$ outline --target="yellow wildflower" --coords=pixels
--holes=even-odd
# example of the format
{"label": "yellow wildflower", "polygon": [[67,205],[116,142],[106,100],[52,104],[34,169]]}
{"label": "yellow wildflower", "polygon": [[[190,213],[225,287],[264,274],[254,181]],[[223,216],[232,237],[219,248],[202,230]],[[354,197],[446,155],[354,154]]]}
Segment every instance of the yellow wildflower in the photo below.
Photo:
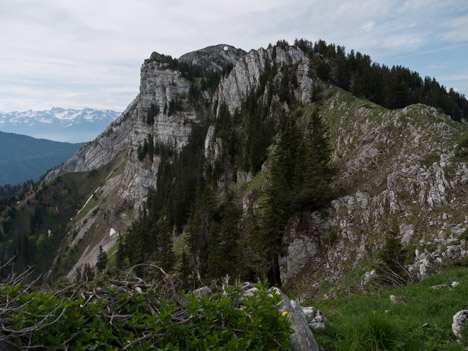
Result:
{"label": "yellow wildflower", "polygon": [[289,313],[286,311],[285,310],[282,314],[283,317],[287,315]]}

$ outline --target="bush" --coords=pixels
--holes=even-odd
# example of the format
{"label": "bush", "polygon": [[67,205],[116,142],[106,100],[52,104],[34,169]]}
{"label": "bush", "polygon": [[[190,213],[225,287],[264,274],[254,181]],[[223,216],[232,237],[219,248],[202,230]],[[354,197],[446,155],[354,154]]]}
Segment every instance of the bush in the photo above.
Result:
{"label": "bush", "polygon": [[[93,293],[82,292],[71,295],[76,297],[60,297],[42,292],[23,293],[18,287],[4,286],[0,293],[0,305],[4,306],[10,301],[15,301],[19,305],[7,316],[9,329],[16,331],[7,336],[21,349],[31,343],[31,347],[41,345],[41,349],[106,350],[237,350],[241,349],[264,350],[289,350],[289,336],[292,331],[288,321],[279,314],[277,304],[280,299],[279,295],[272,295],[265,284],[258,284],[259,291],[252,297],[243,301],[241,289],[237,287],[227,287],[224,291],[213,295],[209,298],[198,298],[191,294],[178,296],[174,299],[163,300],[161,295],[150,289],[141,293],[118,292],[111,289],[94,300],[90,297]],[[33,333],[20,333],[31,328]]]}
{"label": "bush", "polygon": [[390,230],[385,237],[385,243],[383,249],[377,254],[378,262],[375,268],[380,282],[384,285],[388,285],[396,287],[404,285],[408,278],[407,273],[404,268],[404,266],[406,255],[406,251],[398,238],[396,230]]}

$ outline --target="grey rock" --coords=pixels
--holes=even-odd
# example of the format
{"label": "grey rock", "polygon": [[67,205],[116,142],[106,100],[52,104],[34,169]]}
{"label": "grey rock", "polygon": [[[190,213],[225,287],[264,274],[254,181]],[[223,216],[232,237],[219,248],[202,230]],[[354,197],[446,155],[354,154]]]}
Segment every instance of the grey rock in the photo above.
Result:
{"label": "grey rock", "polygon": [[400,230],[401,240],[402,244],[407,245],[410,241],[414,233],[413,225],[411,224],[401,224],[400,226]]}
{"label": "grey rock", "polygon": [[317,313],[317,309],[314,307],[303,307],[303,311],[306,317],[307,322],[311,322],[315,317]]}
{"label": "grey rock", "polygon": [[281,300],[279,303],[279,307],[280,313],[288,312],[287,317],[294,332],[290,337],[290,342],[291,350],[296,351],[319,351],[318,345],[309,326],[303,310],[299,304],[296,301],[293,306],[290,299],[278,288],[272,288],[275,292],[281,296]]}
{"label": "grey rock", "polygon": [[314,307],[304,307],[302,308],[306,317],[306,319],[313,331],[320,332],[326,331],[325,330],[327,325],[331,324],[330,323],[326,317],[324,316],[322,312]]}
{"label": "grey rock", "polygon": [[195,51],[184,54],[177,60],[209,68],[216,71],[222,71],[224,67],[231,65],[235,65],[241,57],[245,55],[245,51],[226,44],[220,44],[211,46]]}
{"label": "grey rock", "polygon": [[317,252],[317,246],[311,238],[305,237],[299,237],[293,229],[289,234],[289,239],[291,240],[288,246],[288,251],[286,256],[280,257],[279,262],[283,268],[281,272],[281,278],[283,283],[285,283],[290,279],[296,275],[304,268],[307,263]]}
{"label": "grey rock", "polygon": [[210,288],[206,286],[204,286],[202,287],[197,289],[193,291],[194,296],[198,298],[206,298],[211,296],[212,294],[212,292]]}
{"label": "grey rock", "polygon": [[461,332],[468,324],[468,310],[462,310],[458,312],[453,316],[452,330],[454,335],[458,338],[462,338]]}
{"label": "grey rock", "polygon": [[253,287],[251,288],[246,290],[242,293],[242,297],[245,298],[253,297],[256,294],[254,293],[259,291],[259,289],[255,287]]}
{"label": "grey rock", "polygon": [[372,270],[367,272],[365,272],[361,281],[361,285],[363,286],[367,285],[371,282],[375,280],[377,278],[377,274],[375,269]]}
{"label": "grey rock", "polygon": [[453,246],[448,246],[445,253],[446,253],[447,258],[451,260],[455,260],[461,258],[462,256],[462,249],[459,245],[455,245]]}
{"label": "grey rock", "polygon": [[407,304],[403,299],[394,295],[390,295],[390,301],[392,304],[396,304],[405,305]]}
{"label": "grey rock", "polygon": [[430,287],[434,290],[446,289],[450,289],[450,287],[446,284],[439,284],[441,285],[437,285]]}
{"label": "grey rock", "polygon": [[326,325],[328,324],[328,320],[326,318],[323,314],[319,313],[318,315],[309,322],[309,325],[314,331],[319,332],[324,332],[326,329]]}

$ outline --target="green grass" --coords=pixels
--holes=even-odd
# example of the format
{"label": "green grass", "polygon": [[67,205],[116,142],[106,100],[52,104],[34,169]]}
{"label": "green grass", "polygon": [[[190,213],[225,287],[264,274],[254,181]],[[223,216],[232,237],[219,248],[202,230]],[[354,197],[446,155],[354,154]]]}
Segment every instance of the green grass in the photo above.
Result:
{"label": "green grass", "polygon": [[111,248],[107,254],[108,258],[108,262],[111,264],[116,264],[116,255],[118,248],[118,242],[116,242],[112,248]]}
{"label": "green grass", "polygon": [[258,172],[252,180],[246,183],[244,192],[243,193],[244,196],[253,190],[261,190],[264,185],[266,181],[266,175],[262,172]]}
{"label": "green grass", "polygon": [[75,219],[78,220],[79,220],[85,217],[88,212],[96,205],[96,200],[94,195],[93,195],[88,202],[84,208],[82,208],[80,212],[76,215]]}
{"label": "green grass", "polygon": [[[468,268],[458,268],[444,271],[421,282],[398,289],[374,292],[368,295],[355,296],[328,302],[317,306],[327,317],[333,325],[323,333],[315,333],[318,343],[326,350],[376,350],[464,350],[462,346],[456,341],[451,330],[452,318],[455,313],[468,307]],[[460,285],[452,289],[432,289],[432,285],[446,284],[450,285],[452,281],[459,281]],[[405,304],[391,304],[389,295],[395,295],[405,302]]]}
{"label": "green grass", "polygon": [[432,163],[439,162],[440,160],[440,156],[436,153],[429,153],[423,156],[423,163],[426,167],[430,167],[434,164]]}
{"label": "green grass", "polygon": [[176,238],[173,243],[173,249],[174,253],[178,256],[182,255],[182,253],[188,241],[189,237],[188,233],[183,233],[183,234]]}

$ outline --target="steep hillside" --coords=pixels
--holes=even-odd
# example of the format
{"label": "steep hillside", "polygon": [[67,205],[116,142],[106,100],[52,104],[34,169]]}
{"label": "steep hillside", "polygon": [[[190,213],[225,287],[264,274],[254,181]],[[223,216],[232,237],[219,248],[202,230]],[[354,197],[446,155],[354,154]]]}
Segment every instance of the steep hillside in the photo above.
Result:
{"label": "steep hillside", "polygon": [[[303,293],[302,298],[310,298],[321,289],[330,288],[328,293],[335,296],[361,289],[362,274],[376,264],[376,254],[383,248],[385,235],[391,230],[395,231],[408,252],[407,269],[414,279],[424,278],[449,262],[468,255],[466,240],[468,221],[466,214],[466,201],[468,194],[468,173],[466,147],[468,132],[467,125],[454,122],[447,116],[433,108],[422,105],[412,105],[400,110],[389,111],[366,101],[359,100],[345,92],[332,88],[328,100],[324,103],[323,118],[328,121],[333,150],[332,162],[338,168],[338,175],[334,182],[347,194],[333,200],[330,206],[319,212],[297,214],[291,218],[283,240],[287,249],[280,260],[283,283]],[[365,276],[368,281],[375,274],[375,270]]]}
{"label": "steep hillside", "polygon": [[[439,109],[419,104],[391,110],[354,96],[323,79],[323,55],[311,45],[280,43],[247,53],[226,45],[218,45],[184,55],[178,60],[154,52],[144,63],[141,70],[140,93],[116,121],[97,138],[83,147],[67,163],[47,174],[44,190],[59,179],[77,174],[86,175],[92,182],[77,200],[75,212],[60,224],[66,233],[54,249],[53,278],[63,274],[73,278],[76,268],[86,263],[95,264],[99,245],[109,252],[115,252],[119,232],[121,237],[116,263],[121,268],[147,262],[157,263],[167,270],[176,270],[194,284],[228,274],[247,280],[269,278],[271,282],[284,285],[302,299],[346,294],[360,288],[365,272],[367,281],[375,274],[370,272],[389,232],[393,231],[408,252],[404,263],[412,279],[421,278],[440,268],[445,262],[466,256],[468,170],[467,165],[468,125],[453,120]],[[26,229],[20,230],[14,218],[9,220],[5,211],[3,218],[8,224],[3,237],[31,236]],[[339,77],[339,65],[331,59],[327,63],[331,77]]]}
{"label": "steep hillside", "polygon": [[70,158],[83,144],[79,144],[61,143],[43,139],[37,139],[22,135],[0,132],[0,185],[9,184],[18,184],[30,179],[37,181],[46,172],[51,169],[56,167]]}

